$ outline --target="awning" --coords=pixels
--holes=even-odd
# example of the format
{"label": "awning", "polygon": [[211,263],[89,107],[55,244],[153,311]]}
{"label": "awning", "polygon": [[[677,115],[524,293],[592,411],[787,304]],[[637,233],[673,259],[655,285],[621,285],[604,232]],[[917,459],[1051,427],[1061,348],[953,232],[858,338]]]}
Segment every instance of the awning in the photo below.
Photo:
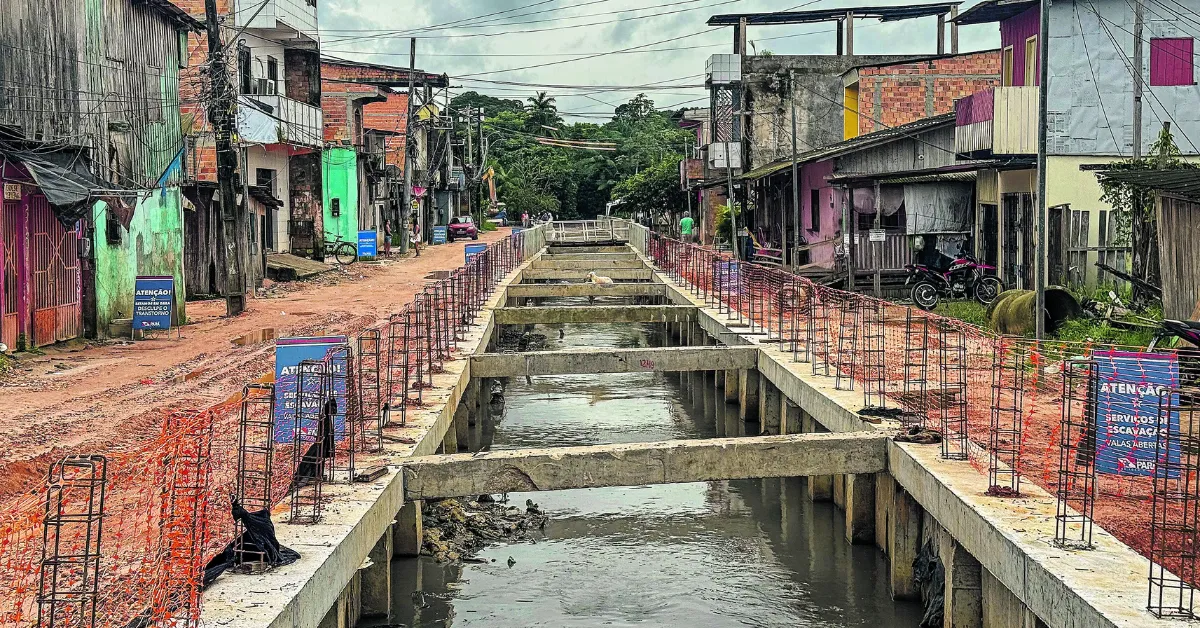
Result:
{"label": "awning", "polygon": [[91,215],[91,207],[98,200],[104,200],[127,228],[133,214],[133,207],[129,200],[136,197],[136,192],[117,188],[93,175],[89,169],[90,162],[79,150],[59,149],[47,151],[20,150],[0,147],[0,155],[22,164],[28,171],[41,191],[46,197],[60,223],[69,228],[81,219]]}
{"label": "awning", "polygon": [[269,208],[278,209],[283,207],[283,202],[274,196],[269,188],[265,186],[249,186],[249,192],[251,197]]}
{"label": "awning", "polygon": [[778,172],[791,167],[792,163],[790,160],[771,163],[760,167],[735,178],[749,181],[758,179]]}

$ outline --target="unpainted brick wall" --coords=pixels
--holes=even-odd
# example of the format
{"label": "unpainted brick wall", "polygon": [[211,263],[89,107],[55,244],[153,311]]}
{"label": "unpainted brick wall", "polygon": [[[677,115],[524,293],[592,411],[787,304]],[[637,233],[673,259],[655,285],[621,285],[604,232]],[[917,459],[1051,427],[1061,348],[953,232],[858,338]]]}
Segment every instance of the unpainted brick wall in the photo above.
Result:
{"label": "unpainted brick wall", "polygon": [[1000,64],[1000,51],[985,51],[919,62],[859,68],[859,127],[862,134],[913,122],[928,117],[954,111],[954,101],[999,84]]}

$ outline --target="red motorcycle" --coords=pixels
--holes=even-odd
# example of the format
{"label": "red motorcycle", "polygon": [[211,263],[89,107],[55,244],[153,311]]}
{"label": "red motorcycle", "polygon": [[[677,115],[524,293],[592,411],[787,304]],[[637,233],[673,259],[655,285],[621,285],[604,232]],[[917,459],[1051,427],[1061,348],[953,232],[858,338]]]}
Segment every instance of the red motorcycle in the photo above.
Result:
{"label": "red motorcycle", "polygon": [[991,304],[1004,289],[1002,282],[990,273],[997,269],[993,266],[983,264],[968,254],[962,253],[957,258],[941,255],[940,263],[934,265],[912,264],[905,266],[908,273],[905,286],[912,284],[910,295],[913,301],[922,310],[929,311],[934,310],[942,298],[974,298],[986,306]]}

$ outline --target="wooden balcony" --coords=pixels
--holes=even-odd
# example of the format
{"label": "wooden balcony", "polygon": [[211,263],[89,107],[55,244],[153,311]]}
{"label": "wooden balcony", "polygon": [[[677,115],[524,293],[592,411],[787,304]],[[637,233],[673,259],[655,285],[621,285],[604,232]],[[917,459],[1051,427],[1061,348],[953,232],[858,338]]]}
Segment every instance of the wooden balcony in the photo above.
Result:
{"label": "wooden balcony", "polygon": [[998,87],[985,90],[959,100],[955,103],[956,119],[955,151],[963,158],[982,159],[994,157],[1032,155],[1037,154],[1038,87],[1030,86]]}

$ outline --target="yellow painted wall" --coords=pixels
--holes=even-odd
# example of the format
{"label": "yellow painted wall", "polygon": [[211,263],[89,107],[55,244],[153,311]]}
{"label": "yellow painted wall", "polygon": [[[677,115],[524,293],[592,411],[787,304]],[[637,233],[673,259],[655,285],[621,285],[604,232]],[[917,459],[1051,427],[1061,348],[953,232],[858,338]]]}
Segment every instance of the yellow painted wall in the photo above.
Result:
{"label": "yellow painted wall", "polygon": [[858,82],[844,88],[844,139],[850,139],[856,137],[860,134],[859,127],[859,89]]}

